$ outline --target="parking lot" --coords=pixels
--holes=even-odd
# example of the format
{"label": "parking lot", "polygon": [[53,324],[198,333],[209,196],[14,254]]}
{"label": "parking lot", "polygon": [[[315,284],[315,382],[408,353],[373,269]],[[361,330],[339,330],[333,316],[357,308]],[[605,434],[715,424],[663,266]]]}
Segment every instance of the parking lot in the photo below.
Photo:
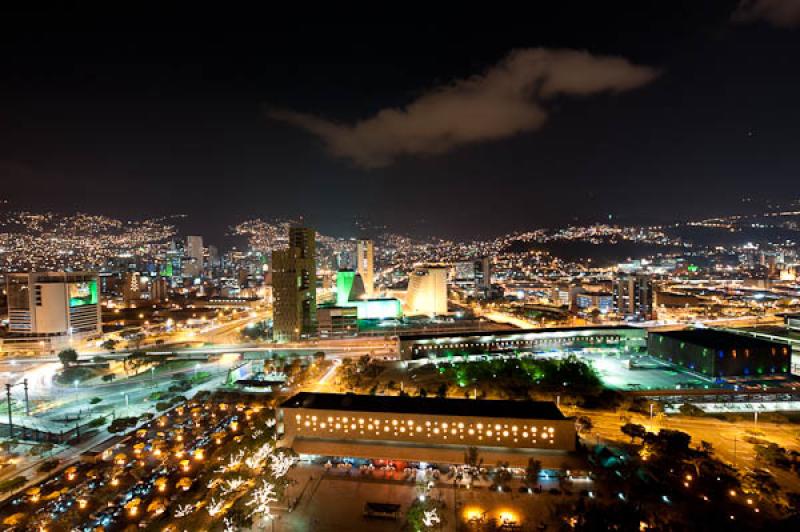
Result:
{"label": "parking lot", "polygon": [[[276,531],[297,532],[312,530],[322,532],[337,532],[342,530],[397,531],[402,529],[404,522],[403,516],[420,493],[420,476],[406,471],[395,471],[333,468],[327,469],[319,465],[301,464],[289,474],[297,482],[293,489],[299,500],[293,512],[282,515],[276,522]],[[520,478],[515,477],[504,491],[491,486],[491,481],[475,479],[468,488],[464,482],[458,483],[445,473],[435,478],[426,496],[442,502],[441,529],[445,531],[476,530],[492,521],[497,524],[510,523],[509,530],[516,524],[523,530],[534,530],[544,525],[551,529],[556,523],[550,510],[559,503],[595,496],[595,482],[586,478],[558,479],[543,472],[539,483],[541,489],[528,490]],[[400,504],[400,516],[397,520],[364,517],[365,502]]]}

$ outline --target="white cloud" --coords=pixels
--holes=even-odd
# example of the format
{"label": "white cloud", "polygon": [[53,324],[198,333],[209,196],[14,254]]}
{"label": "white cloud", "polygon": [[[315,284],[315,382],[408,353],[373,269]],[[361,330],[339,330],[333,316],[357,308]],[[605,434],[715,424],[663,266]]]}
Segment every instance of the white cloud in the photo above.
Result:
{"label": "white cloud", "polygon": [[733,22],[748,23],[758,20],[764,20],[775,26],[786,28],[800,26],[800,0],[741,0],[732,17]]}
{"label": "white cloud", "polygon": [[267,114],[272,118],[305,129],[321,138],[332,155],[350,159],[358,166],[372,168],[390,165],[398,156],[443,153],[462,145],[505,138],[523,132],[540,128],[548,118],[546,103],[548,99],[561,95],[583,96],[606,92],[624,92],[643,86],[657,77],[658,71],[652,67],[634,65],[624,58],[609,56],[596,56],[583,51],[538,49],[515,50],[502,61],[482,74],[431,89],[404,107],[382,109],[373,116],[352,124],[337,123],[314,115],[283,109],[270,109]]}

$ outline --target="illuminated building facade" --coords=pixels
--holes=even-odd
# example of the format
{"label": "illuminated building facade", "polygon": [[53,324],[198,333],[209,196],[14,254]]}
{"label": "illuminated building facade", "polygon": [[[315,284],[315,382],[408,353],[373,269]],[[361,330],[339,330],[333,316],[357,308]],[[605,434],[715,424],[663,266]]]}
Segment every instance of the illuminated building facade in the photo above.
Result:
{"label": "illuminated building facade", "polygon": [[101,333],[101,312],[98,291],[98,277],[96,273],[80,272],[41,272],[8,274],[7,285],[9,320],[9,332],[13,335],[4,342],[4,348],[11,349],[19,342],[20,347],[35,342],[46,349],[54,349],[69,343],[73,339],[79,339]]}
{"label": "illuminated building facade", "polygon": [[680,331],[650,332],[648,339],[648,350],[649,354],[709,377],[717,379],[729,377],[755,377],[773,375],[784,375],[789,373],[791,362],[791,350],[788,344],[770,341],[745,335],[710,329],[693,329]]}
{"label": "illuminated building facade", "polygon": [[315,251],[315,233],[313,229],[301,227],[291,227],[289,234],[289,249],[274,250],[272,255],[273,311],[273,338],[279,341],[291,341],[312,336],[317,333],[316,274]]}
{"label": "illuminated building facade", "polygon": [[353,307],[357,309],[357,320],[373,320],[394,319],[402,317],[402,308],[399,300],[392,298],[376,298],[372,299],[366,298],[366,294],[360,274],[350,270],[339,270],[336,276],[336,306],[341,308],[348,307]]}
{"label": "illuminated building facade", "polygon": [[374,293],[374,256],[373,241],[366,239],[361,239],[357,241],[357,272],[360,274],[367,297],[372,297]]}
{"label": "illuminated building facade", "polygon": [[447,268],[443,266],[418,266],[409,275],[408,289],[406,299],[406,307],[408,315],[441,315],[447,313]]}
{"label": "illuminated building facade", "polygon": [[350,270],[339,270],[336,275],[336,304],[339,306],[345,306],[350,302],[362,299],[366,294],[363,280],[360,274]]}
{"label": "illuminated building facade", "polygon": [[590,327],[540,329],[516,329],[507,331],[443,333],[404,335],[399,335],[400,358],[406,360],[425,358],[442,358],[474,354],[486,354],[525,350],[536,350],[558,348],[615,346],[633,352],[643,350],[646,344],[646,330],[625,326],[596,326]]}
{"label": "illuminated building facade", "polygon": [[575,450],[576,436],[574,421],[565,417],[553,402],[424,398],[417,397],[311,393],[302,392],[285,401],[279,411],[285,441],[301,454],[322,454],[374,459],[389,459],[461,463],[465,447],[480,447],[482,456],[487,452],[495,452],[513,463],[525,464],[530,456],[539,453],[563,453]]}

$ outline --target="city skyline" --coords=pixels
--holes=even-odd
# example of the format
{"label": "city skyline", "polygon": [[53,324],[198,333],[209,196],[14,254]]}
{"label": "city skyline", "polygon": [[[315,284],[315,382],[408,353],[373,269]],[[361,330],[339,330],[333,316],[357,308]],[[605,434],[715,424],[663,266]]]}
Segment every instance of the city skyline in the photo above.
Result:
{"label": "city skyline", "polygon": [[74,5],[0,10],[0,391],[0,526],[10,532],[106,531],[313,532],[347,531],[486,532],[633,530],[799,530],[800,526],[800,157],[796,132],[800,117],[800,0],[641,1],[535,3],[531,14],[504,5],[503,19],[437,20],[432,15],[353,20],[244,11],[240,5],[131,8],[123,13]]}
{"label": "city skyline", "polygon": [[[793,90],[799,56],[795,14],[736,7],[738,2],[716,2],[697,7],[640,5],[615,14],[600,7],[577,22],[564,10],[545,10],[529,25],[473,25],[460,28],[434,23],[420,25],[409,42],[403,24],[381,27],[243,26],[208,34],[203,24],[170,26],[172,16],[143,26],[135,15],[111,29],[98,18],[75,12],[8,13],[13,26],[6,35],[0,111],[0,176],[5,184],[0,197],[19,209],[74,210],[137,218],[186,212],[196,225],[192,232],[210,235],[242,218],[306,217],[309,223],[327,232],[344,233],[356,216],[415,233],[433,233],[455,238],[613,219],[625,223],[657,224],[679,219],[729,213],[753,198],[781,199],[791,191],[800,161],[790,138],[798,119]],[[317,192],[306,198],[296,193],[294,184]],[[575,86],[571,68],[581,70],[581,83]],[[486,209],[503,215],[482,218]]]}

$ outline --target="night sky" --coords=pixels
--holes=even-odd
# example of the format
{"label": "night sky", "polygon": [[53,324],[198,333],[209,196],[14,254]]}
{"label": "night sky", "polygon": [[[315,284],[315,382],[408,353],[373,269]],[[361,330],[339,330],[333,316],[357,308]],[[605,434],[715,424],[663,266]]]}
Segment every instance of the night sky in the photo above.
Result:
{"label": "night sky", "polygon": [[561,3],[563,12],[503,13],[506,20],[476,17],[472,22],[415,18],[391,24],[240,14],[216,18],[213,13],[107,13],[64,10],[0,13],[0,197],[16,208],[84,211],[128,218],[186,212],[186,231],[220,237],[227,225],[251,217],[304,217],[322,230],[350,236],[354,217],[367,217],[400,232],[464,237],[612,218],[624,224],[738,212],[744,197],[783,199],[800,196],[800,0],[761,0],[754,2],[632,2],[614,10],[599,2]]}

